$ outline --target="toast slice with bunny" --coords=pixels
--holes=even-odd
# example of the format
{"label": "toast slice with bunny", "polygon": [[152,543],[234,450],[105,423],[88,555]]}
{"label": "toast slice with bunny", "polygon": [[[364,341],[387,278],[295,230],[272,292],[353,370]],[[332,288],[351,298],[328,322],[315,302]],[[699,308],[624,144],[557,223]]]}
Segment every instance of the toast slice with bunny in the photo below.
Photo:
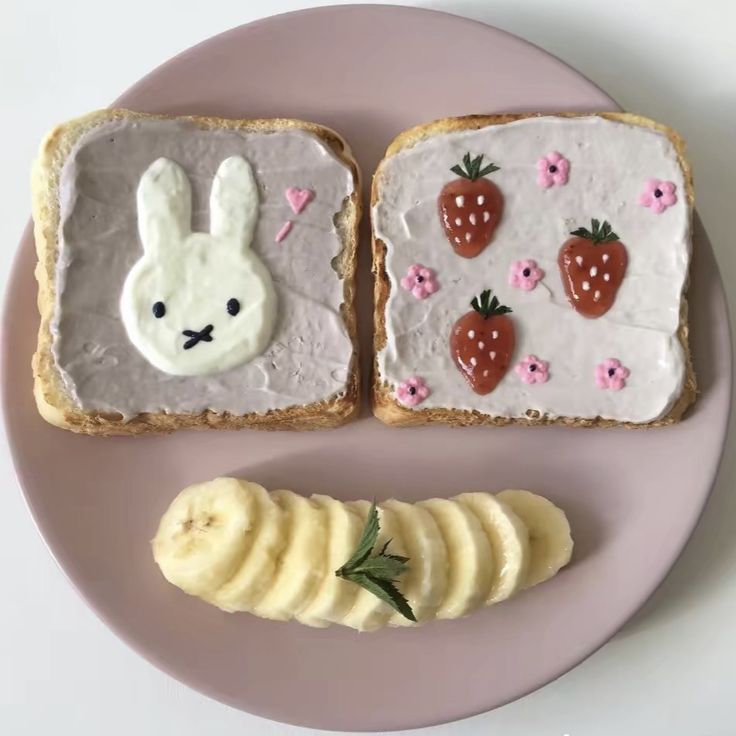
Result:
{"label": "toast slice with bunny", "polygon": [[156,116],[115,109],[96,112],[56,127],[44,140],[33,171],[32,185],[41,325],[33,363],[35,396],[40,413],[49,423],[78,432],[101,435],[172,431],[182,427],[215,428],[311,429],[341,425],[355,414],[360,400],[354,299],[357,233],[360,216],[359,171],[348,146],[338,134],[319,125],[295,120],[232,120],[217,118]]}

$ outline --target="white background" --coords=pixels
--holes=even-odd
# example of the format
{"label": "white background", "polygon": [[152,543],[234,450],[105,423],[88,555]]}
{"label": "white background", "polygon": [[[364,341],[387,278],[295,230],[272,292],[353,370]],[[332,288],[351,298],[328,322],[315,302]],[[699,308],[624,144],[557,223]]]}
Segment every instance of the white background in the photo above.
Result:
{"label": "white background", "polygon": [[[421,732],[434,735],[563,736],[733,736],[736,732],[733,700],[736,665],[736,497],[732,491],[736,474],[732,438],[717,486],[693,540],[659,592],[614,640],[577,669],[537,693],[481,717]],[[297,734],[315,733],[276,724],[232,710],[187,689],[154,669],[111,635],[79,599],[50,558],[22,501],[4,442],[0,448],[0,478],[4,508],[0,536],[0,735],[11,736],[46,734],[85,736],[195,736]],[[698,208],[713,242],[726,285],[736,278],[736,238],[731,220],[736,204],[736,49],[736,4],[731,0],[432,0],[415,4],[454,12],[489,22],[546,48],[594,80],[624,107],[670,123],[686,137],[695,172]],[[177,52],[209,36],[259,17],[310,5],[286,0],[209,0],[204,4],[179,0],[124,0],[110,4],[92,0],[0,0],[0,126],[2,146],[0,191],[0,283],[5,283],[14,250],[29,213],[28,169],[40,137],[54,123],[107,104],[142,75]]]}

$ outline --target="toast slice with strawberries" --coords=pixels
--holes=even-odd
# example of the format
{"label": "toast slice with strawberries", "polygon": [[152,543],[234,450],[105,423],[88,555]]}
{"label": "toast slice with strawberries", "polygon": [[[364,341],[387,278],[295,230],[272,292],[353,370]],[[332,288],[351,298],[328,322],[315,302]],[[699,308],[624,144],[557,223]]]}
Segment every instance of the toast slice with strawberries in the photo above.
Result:
{"label": "toast slice with strawberries", "polygon": [[689,347],[686,294],[689,278],[694,191],[683,140],[669,127],[631,113],[477,115],[439,120],[404,131],[390,145],[374,176],[371,203],[375,284],[375,322],[372,400],[375,415],[389,425],[453,424],[457,425],[554,424],[594,427],[656,427],[680,421],[697,395]]}

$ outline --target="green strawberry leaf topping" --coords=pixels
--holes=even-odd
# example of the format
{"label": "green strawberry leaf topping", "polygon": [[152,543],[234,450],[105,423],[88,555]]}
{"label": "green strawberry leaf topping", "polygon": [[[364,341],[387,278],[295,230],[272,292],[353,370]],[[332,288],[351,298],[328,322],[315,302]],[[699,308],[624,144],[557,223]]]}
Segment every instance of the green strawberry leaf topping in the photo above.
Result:
{"label": "green strawberry leaf topping", "polygon": [[407,571],[409,558],[387,553],[391,540],[386,541],[378,553],[374,553],[374,549],[380,529],[379,517],[375,503],[371,505],[367,521],[355,551],[348,561],[335,572],[337,576],[359,585],[388,604],[407,619],[416,622],[416,618],[407,600],[395,585],[399,577]]}
{"label": "green strawberry leaf topping", "polygon": [[498,316],[513,312],[512,309],[501,304],[496,296],[491,297],[492,291],[488,289],[482,292],[480,296],[480,301],[477,296],[473,298],[470,303],[473,309],[481,314],[486,319],[492,316]]}
{"label": "green strawberry leaf topping", "polygon": [[451,171],[461,177],[474,181],[480,178],[496,171],[500,169],[500,167],[490,162],[487,166],[482,167],[483,154],[471,159],[469,151],[463,158],[464,167],[458,164],[452,167]]}
{"label": "green strawberry leaf topping", "polygon": [[603,243],[618,241],[619,237],[612,229],[611,225],[605,220],[601,226],[600,221],[594,218],[591,221],[591,230],[581,227],[569,233],[572,235],[590,240],[596,245]]}

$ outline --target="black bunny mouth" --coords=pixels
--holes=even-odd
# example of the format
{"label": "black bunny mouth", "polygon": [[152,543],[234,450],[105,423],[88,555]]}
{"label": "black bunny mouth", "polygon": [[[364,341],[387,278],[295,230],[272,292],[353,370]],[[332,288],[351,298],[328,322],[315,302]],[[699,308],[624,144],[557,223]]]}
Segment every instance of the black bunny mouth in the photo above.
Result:
{"label": "black bunny mouth", "polygon": [[188,350],[192,348],[202,341],[206,342],[210,342],[214,339],[211,333],[215,327],[211,324],[209,324],[200,331],[184,330],[182,334],[189,339],[184,343],[183,348],[184,350]]}

